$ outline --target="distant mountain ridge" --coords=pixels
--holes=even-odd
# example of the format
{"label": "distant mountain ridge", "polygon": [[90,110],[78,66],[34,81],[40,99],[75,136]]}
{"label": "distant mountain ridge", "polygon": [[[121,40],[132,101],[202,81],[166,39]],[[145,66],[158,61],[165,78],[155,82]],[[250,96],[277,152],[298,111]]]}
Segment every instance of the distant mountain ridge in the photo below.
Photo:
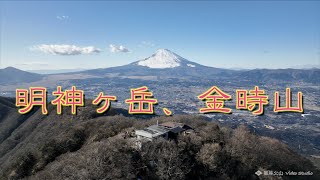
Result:
{"label": "distant mountain ridge", "polygon": [[99,78],[112,78],[116,77],[123,78],[131,78],[152,77],[156,80],[175,78],[187,80],[213,80],[236,79],[255,82],[284,81],[301,81],[315,83],[320,83],[320,69],[315,68],[311,69],[264,69],[242,70],[237,70],[218,68],[205,66],[186,59],[167,49],[159,49],[154,54],[147,58],[136,61],[126,65],[114,67],[86,70],[75,72],[67,72],[43,75],[27,72],[11,67],[0,69],[0,85],[26,83],[38,81],[45,77],[49,78],[58,75],[64,80],[68,80],[70,78],[77,79],[77,77],[82,77],[78,79],[84,79],[94,77]]}
{"label": "distant mountain ridge", "polygon": [[239,74],[239,78],[241,77],[248,80],[253,81],[267,82],[274,81],[280,81],[278,80],[285,81],[291,81],[293,80],[298,81],[302,81],[314,83],[320,83],[320,69],[313,68],[315,69],[256,69],[243,72]]}
{"label": "distant mountain ridge", "polygon": [[0,69],[0,85],[7,84],[12,84],[25,83],[37,81],[41,80],[43,77],[43,75],[28,72],[20,70],[16,68],[12,67],[6,67],[8,68]]}

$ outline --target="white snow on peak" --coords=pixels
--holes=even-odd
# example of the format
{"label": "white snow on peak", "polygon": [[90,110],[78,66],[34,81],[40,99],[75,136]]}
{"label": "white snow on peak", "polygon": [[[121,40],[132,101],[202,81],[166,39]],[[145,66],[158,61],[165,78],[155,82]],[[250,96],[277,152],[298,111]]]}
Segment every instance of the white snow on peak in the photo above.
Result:
{"label": "white snow on peak", "polygon": [[191,67],[195,67],[195,65],[191,64],[187,64],[187,66]]}
{"label": "white snow on peak", "polygon": [[172,68],[180,66],[182,64],[180,64],[183,59],[183,58],[167,49],[158,49],[155,54],[150,57],[143,60],[138,61],[138,63],[137,64],[141,66],[146,66],[150,68]]}

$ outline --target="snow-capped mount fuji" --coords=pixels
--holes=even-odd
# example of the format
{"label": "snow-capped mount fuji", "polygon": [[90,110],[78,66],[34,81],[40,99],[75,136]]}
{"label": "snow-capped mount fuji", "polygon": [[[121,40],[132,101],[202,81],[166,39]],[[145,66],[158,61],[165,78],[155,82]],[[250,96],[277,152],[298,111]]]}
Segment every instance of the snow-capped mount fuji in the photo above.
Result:
{"label": "snow-capped mount fuji", "polygon": [[153,77],[157,79],[171,79],[169,78],[187,79],[189,78],[194,80],[199,79],[205,78],[210,79],[217,78],[220,74],[224,76],[232,75],[231,74],[236,71],[205,66],[188,60],[177,54],[167,49],[158,49],[154,54],[147,58],[133,62],[129,64],[121,66],[99,69],[95,69],[81,72],[81,73],[92,75],[106,77],[113,77],[130,78]]}
{"label": "snow-capped mount fuji", "polygon": [[138,61],[132,64],[158,69],[169,68],[173,68],[181,66],[195,67],[197,66],[196,63],[191,62],[167,49],[160,49],[156,51],[156,53],[149,57],[142,60]]}

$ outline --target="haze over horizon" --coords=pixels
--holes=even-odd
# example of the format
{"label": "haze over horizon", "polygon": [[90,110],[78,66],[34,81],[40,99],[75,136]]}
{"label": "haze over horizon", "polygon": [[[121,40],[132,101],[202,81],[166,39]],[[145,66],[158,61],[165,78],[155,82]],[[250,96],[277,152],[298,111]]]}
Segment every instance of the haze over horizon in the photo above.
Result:
{"label": "haze over horizon", "polygon": [[[181,56],[167,49],[161,48],[163,49],[159,49],[153,54],[148,57],[141,59],[140,60],[131,62],[125,65],[134,64],[139,64],[140,61],[140,67],[141,66],[146,66],[152,69],[175,68],[176,63],[180,64],[179,62],[175,62],[175,61],[180,61],[180,60],[184,61],[184,57]],[[51,74],[68,73],[84,71],[92,69],[81,68],[73,68],[71,69],[40,69],[24,70],[26,71],[34,73],[43,74]],[[264,69],[313,69],[315,68],[320,69],[320,65],[297,65],[295,66],[283,68],[242,68],[234,67],[220,68],[222,69],[239,70],[243,70]],[[152,64],[149,64],[141,63],[147,60],[152,59],[152,62],[148,62]],[[19,68],[12,66],[7,66],[9,67],[0,68],[1,71],[1,69],[14,68],[19,69]],[[196,62],[191,61],[189,62],[193,64],[187,64],[189,65],[187,66],[194,67],[193,63],[198,63]],[[92,68],[94,69],[109,68],[111,67],[96,67],[98,68]],[[170,54],[163,55],[163,51],[165,51],[165,53],[169,53]],[[179,59],[175,60],[175,58]],[[114,66],[112,67],[116,67],[118,66]]]}
{"label": "haze over horizon", "polygon": [[0,5],[1,44],[0,49],[0,69],[10,66],[27,71],[37,70],[90,69],[111,67],[125,65],[148,57],[160,48],[166,48],[189,60],[206,66],[231,69],[245,69],[266,68],[270,69],[283,68],[304,68],[319,67],[320,61],[320,23],[320,11],[320,2],[311,1],[307,2],[273,2],[188,2],[85,2],[16,2],[2,1]]}

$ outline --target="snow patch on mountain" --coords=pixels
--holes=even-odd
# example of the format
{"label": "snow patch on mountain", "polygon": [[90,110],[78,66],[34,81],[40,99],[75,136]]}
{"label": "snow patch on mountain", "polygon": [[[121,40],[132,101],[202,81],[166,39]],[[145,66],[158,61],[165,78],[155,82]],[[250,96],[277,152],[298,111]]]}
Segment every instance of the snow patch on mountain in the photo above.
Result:
{"label": "snow patch on mountain", "polygon": [[177,67],[181,65],[181,61],[183,61],[183,58],[167,49],[159,49],[155,54],[150,57],[143,60],[138,61],[137,65],[144,66],[151,68],[173,68]]}
{"label": "snow patch on mountain", "polygon": [[191,67],[195,67],[195,65],[191,64],[187,64],[187,66]]}

